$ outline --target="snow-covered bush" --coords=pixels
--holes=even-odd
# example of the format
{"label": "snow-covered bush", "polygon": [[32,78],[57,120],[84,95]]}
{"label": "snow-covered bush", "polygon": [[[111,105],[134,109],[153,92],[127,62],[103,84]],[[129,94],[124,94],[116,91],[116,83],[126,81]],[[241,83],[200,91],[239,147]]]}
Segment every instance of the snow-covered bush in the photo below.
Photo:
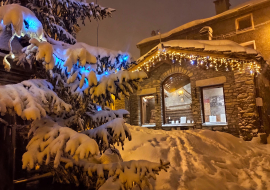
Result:
{"label": "snow-covered bush", "polygon": [[[16,4],[5,5],[0,8],[0,19],[1,27],[0,38],[4,32],[8,38],[6,45],[9,52],[4,59],[4,66],[8,72],[10,67],[7,57],[15,58],[20,66],[30,65],[30,69],[34,64],[38,69],[34,78],[17,84],[0,87],[0,115],[11,114],[16,114],[25,120],[32,121],[30,128],[27,149],[22,159],[24,169],[33,169],[38,165],[52,172],[56,181],[63,183],[83,184],[96,189],[113,182],[123,189],[132,189],[136,183],[141,188],[150,187],[149,178],[154,178],[159,171],[168,168],[169,163],[153,163],[146,161],[135,161],[123,162],[120,154],[114,146],[121,144],[123,149],[125,139],[131,140],[131,135],[128,128],[125,124],[125,119],[130,113],[125,110],[111,110],[105,106],[114,103],[112,95],[118,100],[123,96],[128,97],[143,79],[147,77],[144,72],[130,72],[125,70],[132,62],[130,54],[93,47],[83,43],[74,44],[73,25],[77,25],[77,18],[91,17],[98,19],[110,15],[112,9],[102,8],[97,5],[74,1],[55,1],[30,1],[25,6],[31,8],[32,11]],[[27,40],[24,44],[20,44],[19,39]],[[56,27],[50,31],[51,26]],[[69,18],[67,14],[73,14]],[[7,123],[1,119],[1,123]],[[65,8],[60,10],[59,6]]]}

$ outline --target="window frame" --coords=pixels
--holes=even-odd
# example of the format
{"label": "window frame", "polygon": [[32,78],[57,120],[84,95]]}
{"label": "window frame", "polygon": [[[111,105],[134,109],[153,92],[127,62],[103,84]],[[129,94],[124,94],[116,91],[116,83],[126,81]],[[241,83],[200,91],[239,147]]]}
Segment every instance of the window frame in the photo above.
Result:
{"label": "window frame", "polygon": [[[256,29],[254,27],[254,23],[253,14],[251,13],[246,15],[245,15],[241,17],[236,18],[235,20],[235,24],[236,32],[237,34],[246,32],[252,30]],[[240,20],[246,17],[250,17],[251,21],[251,27],[250,27],[243,29],[239,30],[239,20]]]}
{"label": "window frame", "polygon": [[256,49],[256,45],[255,40],[251,40],[253,41],[249,41],[239,44],[244,47],[245,47],[245,46],[253,44],[254,46],[255,51]]}
{"label": "window frame", "polygon": [[[154,93],[150,94],[148,94],[140,95],[140,113],[141,119],[140,117],[141,126],[145,125],[147,124],[143,124],[143,108],[142,110],[143,97],[148,96],[154,96],[155,104],[156,106],[156,97]],[[156,126],[156,123],[155,124]]]}
{"label": "window frame", "polygon": [[[203,94],[203,90],[206,89],[217,88],[222,87],[223,91],[224,102],[225,112],[226,119],[226,123],[228,123],[226,109],[227,111],[226,106],[226,104],[224,88],[224,84],[222,84],[218,85],[206,86],[200,88],[201,93],[201,97],[202,113],[202,118],[203,124],[210,124],[210,122],[205,122],[205,114],[204,103]],[[224,123],[220,122],[217,122],[218,123],[215,123],[219,125]]]}

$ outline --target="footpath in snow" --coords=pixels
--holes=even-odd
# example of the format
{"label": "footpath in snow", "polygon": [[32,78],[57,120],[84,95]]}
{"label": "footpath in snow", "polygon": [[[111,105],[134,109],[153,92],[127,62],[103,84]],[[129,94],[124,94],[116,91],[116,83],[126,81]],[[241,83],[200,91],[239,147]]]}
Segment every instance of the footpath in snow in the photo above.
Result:
{"label": "footpath in snow", "polygon": [[254,139],[252,142],[246,142],[241,139],[226,133],[203,130],[171,131],[154,130],[133,126],[129,126],[132,136],[132,141],[126,141],[124,146],[125,150],[121,152],[123,160],[146,160],[155,162],[159,162],[160,158],[166,161],[170,161],[171,166],[167,173],[162,171],[155,182],[153,179],[153,187],[157,190],[270,190],[270,145],[259,144],[259,138]]}

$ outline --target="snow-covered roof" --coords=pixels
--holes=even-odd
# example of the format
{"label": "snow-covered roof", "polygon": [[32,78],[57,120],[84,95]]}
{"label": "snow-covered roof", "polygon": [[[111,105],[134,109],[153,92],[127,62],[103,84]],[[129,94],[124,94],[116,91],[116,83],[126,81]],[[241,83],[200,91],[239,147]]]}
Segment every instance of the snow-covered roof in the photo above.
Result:
{"label": "snow-covered roof", "polygon": [[[243,9],[251,7],[267,1],[270,1],[268,0],[253,0],[249,1],[239,5],[232,9],[224,12],[215,16],[203,19],[195,20],[180,26],[168,32],[161,34],[161,40],[162,39],[170,36],[176,33],[192,27],[209,21],[212,20],[225,16]],[[152,41],[157,40],[160,38],[160,37],[160,36],[158,35],[144,39],[138,43],[136,44],[139,45]]]}
{"label": "snow-covered roof", "polygon": [[161,43],[156,46],[144,55],[140,57],[137,61],[137,63],[138,63],[142,62],[145,58],[152,54],[156,51],[160,50],[164,48],[176,48],[186,50],[196,51],[200,51],[216,53],[220,53],[228,55],[230,54],[237,53],[243,55],[253,55],[255,56],[259,54],[257,51],[251,48],[244,47],[235,42],[228,40],[171,40],[173,41],[163,42]]}

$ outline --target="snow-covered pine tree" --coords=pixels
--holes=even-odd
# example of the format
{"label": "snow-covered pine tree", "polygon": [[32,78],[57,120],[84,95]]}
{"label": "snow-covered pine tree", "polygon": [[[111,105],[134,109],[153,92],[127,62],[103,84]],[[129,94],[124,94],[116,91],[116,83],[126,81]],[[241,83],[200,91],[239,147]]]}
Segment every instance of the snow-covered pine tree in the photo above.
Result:
{"label": "snow-covered pine tree", "polygon": [[[83,43],[69,44],[55,40],[44,34],[42,25],[33,12],[26,8],[15,4],[0,6],[0,16],[1,28],[0,39],[10,38],[5,41],[10,53],[5,56],[3,63],[7,71],[11,69],[8,58],[15,58],[20,66],[31,65],[37,65],[39,69],[36,78],[13,85],[0,86],[0,115],[15,114],[26,120],[31,121],[27,151],[23,156],[23,168],[33,169],[38,165],[44,171],[52,172],[56,181],[62,183],[73,183],[99,189],[105,184],[114,182],[118,189],[132,189],[136,183],[140,188],[151,187],[149,180],[162,170],[167,170],[169,163],[153,163],[146,161],[135,161],[123,162],[119,153],[115,147],[115,143],[123,146],[126,138],[131,139],[131,135],[123,117],[129,114],[126,110],[111,110],[105,106],[113,102],[111,94],[120,99],[122,95],[127,97],[138,87],[138,83],[147,77],[144,72],[130,72],[120,69],[131,63],[131,55],[100,48],[93,47]],[[27,46],[23,49],[18,41],[25,36],[30,39]],[[103,63],[99,61],[106,59]],[[1,119],[1,122],[8,123]]]}

